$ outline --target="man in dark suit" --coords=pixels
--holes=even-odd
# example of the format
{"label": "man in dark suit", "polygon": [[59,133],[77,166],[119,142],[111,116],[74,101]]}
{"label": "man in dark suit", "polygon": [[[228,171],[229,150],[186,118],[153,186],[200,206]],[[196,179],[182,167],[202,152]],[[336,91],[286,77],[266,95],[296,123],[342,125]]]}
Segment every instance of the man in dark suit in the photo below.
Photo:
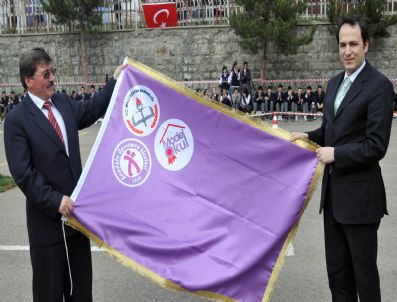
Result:
{"label": "man in dark suit", "polygon": [[33,302],[92,301],[92,272],[90,244],[86,237],[61,223],[61,215],[68,216],[73,212],[73,202],[69,197],[74,189],[82,170],[79,146],[78,130],[88,127],[98,119],[106,110],[110,100],[116,80],[124,65],[117,67],[114,73],[114,78],[109,81],[102,91],[88,102],[73,102],[64,94],[54,94],[55,71],[51,65],[51,57],[41,48],[35,48],[24,53],[20,59],[20,77],[22,84],[28,91],[26,98],[10,112],[6,119],[4,131],[5,150],[10,171],[17,184],[26,197],[27,221],[33,277]]}
{"label": "man in dark suit", "polygon": [[365,24],[355,18],[350,17],[342,20],[338,27],[337,36],[339,55],[345,71],[332,78],[328,85],[322,125],[319,129],[306,133],[292,133],[291,142],[304,137],[324,146],[316,150],[318,159],[326,165],[323,178],[320,211],[324,210],[324,229],[327,271],[333,302],[357,302],[359,297],[360,302],[380,302],[381,298],[377,262],[377,232],[382,216],[387,213],[385,191],[379,161],[384,157],[388,147],[392,120],[393,88],[391,82],[364,59],[369,47],[369,36]]}

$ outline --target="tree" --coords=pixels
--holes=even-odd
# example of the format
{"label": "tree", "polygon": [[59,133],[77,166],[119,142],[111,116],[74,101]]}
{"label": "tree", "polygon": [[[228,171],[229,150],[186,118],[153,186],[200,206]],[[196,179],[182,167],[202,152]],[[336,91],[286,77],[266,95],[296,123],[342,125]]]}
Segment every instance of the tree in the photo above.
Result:
{"label": "tree", "polygon": [[40,0],[45,11],[52,14],[55,18],[54,23],[61,24],[68,26],[70,32],[74,24],[79,30],[80,34],[81,56],[81,60],[83,76],[84,81],[88,81],[88,58],[86,42],[86,36],[96,31],[96,28],[102,24],[102,18],[100,13],[95,9],[101,5],[101,0],[83,0],[85,1],[77,0]]}
{"label": "tree", "polygon": [[248,49],[254,53],[262,52],[261,76],[266,78],[266,68],[267,50],[269,42],[273,42],[277,49],[284,55],[295,54],[300,46],[311,42],[316,29],[315,25],[311,27],[310,33],[301,35],[297,35],[298,16],[306,7],[304,2],[293,0],[236,0],[236,3],[243,6],[244,10],[236,14],[231,17],[230,23],[235,32],[240,38],[239,43],[243,48]]}
{"label": "tree", "polygon": [[[370,37],[377,39],[378,38],[386,38],[390,37],[390,33],[387,31],[387,27],[397,23],[397,15],[384,15],[388,4],[388,0],[372,0],[364,1],[356,0],[353,8],[349,12],[345,12],[344,8],[353,4],[353,1],[346,0],[344,1],[331,0],[327,10],[327,14],[330,22],[334,24],[336,23],[338,19],[344,16],[356,16],[367,23]],[[330,28],[331,33],[336,33],[336,27],[334,26]]]}

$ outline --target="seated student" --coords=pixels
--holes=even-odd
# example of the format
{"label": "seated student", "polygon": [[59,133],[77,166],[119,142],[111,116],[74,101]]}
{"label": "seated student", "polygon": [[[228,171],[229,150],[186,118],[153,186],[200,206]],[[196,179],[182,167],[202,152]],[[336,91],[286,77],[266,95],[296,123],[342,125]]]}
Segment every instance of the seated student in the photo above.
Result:
{"label": "seated student", "polygon": [[215,87],[212,87],[210,98],[215,101],[219,101],[220,97],[218,93],[217,92]]}
{"label": "seated student", "polygon": [[235,110],[238,110],[241,98],[240,94],[237,88],[235,88],[231,97],[232,108]]}
{"label": "seated student", "polygon": [[[292,112],[297,112],[292,110],[292,107],[294,107],[294,94],[291,86],[288,86],[287,90],[286,99],[286,104],[283,106],[285,107],[287,112],[290,107]],[[295,119],[296,118],[291,116],[291,120],[294,121]],[[284,121],[288,121],[288,115],[286,115],[286,120]]]}
{"label": "seated student", "polygon": [[[323,110],[323,108],[325,96],[324,90],[323,92],[322,87],[321,85],[318,85],[317,90],[314,94],[314,98],[316,102],[317,107],[316,109],[316,113],[317,111],[322,112]],[[313,118],[316,119],[316,117]]]}
{"label": "seated student", "polygon": [[306,121],[308,120],[307,115],[308,112],[309,114],[309,105],[311,102],[312,97],[311,92],[311,86],[308,86],[306,92],[303,96],[302,103],[302,110],[304,114],[304,120]]}
{"label": "seated student", "polygon": [[250,114],[252,112],[253,108],[253,101],[250,94],[249,93],[247,88],[244,88],[242,94],[242,96],[240,104],[240,110],[246,113],[246,114]]}
{"label": "seated student", "polygon": [[298,86],[296,96],[297,102],[298,108],[297,106],[298,112],[303,112],[303,105],[304,99],[304,95],[302,91],[302,89],[303,88],[299,87]]}
{"label": "seated student", "polygon": [[[264,97],[265,103],[265,111],[268,112],[272,112],[274,111],[275,95],[272,91],[272,86],[269,85],[267,88],[267,92]],[[272,119],[271,115],[270,117],[269,115],[269,119]]]}
{"label": "seated student", "polygon": [[283,91],[283,85],[279,84],[281,85],[278,85],[276,96],[276,110],[279,114],[278,116],[278,120],[282,120],[283,116],[279,113],[284,112],[285,107],[284,109],[285,98],[286,100],[285,95]]}
{"label": "seated student", "polygon": [[264,100],[265,95],[264,95],[262,86],[259,86],[256,93],[255,92],[254,101],[254,113],[255,111],[255,114],[259,107],[261,111],[263,113],[265,113],[265,98]]}
{"label": "seated student", "polygon": [[221,103],[230,107],[232,106],[231,99],[229,95],[227,90],[224,87],[222,90],[221,98],[220,96],[220,101]]}

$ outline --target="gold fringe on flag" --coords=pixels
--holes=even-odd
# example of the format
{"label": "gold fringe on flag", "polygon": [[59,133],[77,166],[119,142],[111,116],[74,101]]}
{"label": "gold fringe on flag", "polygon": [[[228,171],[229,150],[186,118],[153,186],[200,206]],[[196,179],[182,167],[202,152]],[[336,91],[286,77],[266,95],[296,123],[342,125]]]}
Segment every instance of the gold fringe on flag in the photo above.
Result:
{"label": "gold fringe on flag", "polygon": [[[291,135],[288,131],[278,128],[279,129],[272,128],[270,124],[261,120],[257,120],[240,112],[233,111],[229,107],[214,101],[178,83],[172,79],[143,64],[127,58],[128,64],[141,71],[178,92],[187,96],[204,105],[234,118],[242,122],[262,130],[285,140],[289,140]],[[72,217],[67,220],[67,224],[81,232],[102,247],[119,262],[123,265],[130,268],[142,276],[152,280],[164,288],[179,291],[188,292],[213,301],[226,302],[239,302],[227,296],[207,291],[190,291],[160,276],[134,261],[130,259],[103,241],[78,222],[75,218]],[[277,280],[279,276],[284,262],[285,256],[288,246],[292,241],[297,231],[298,225],[304,211],[312,197],[312,195],[320,177],[323,172],[324,167],[320,162],[317,166],[302,210],[297,221],[289,233],[273,269],[271,276],[264,290],[264,294],[262,302],[269,302]],[[314,152],[319,146],[308,140],[299,140],[295,142],[298,146]]]}

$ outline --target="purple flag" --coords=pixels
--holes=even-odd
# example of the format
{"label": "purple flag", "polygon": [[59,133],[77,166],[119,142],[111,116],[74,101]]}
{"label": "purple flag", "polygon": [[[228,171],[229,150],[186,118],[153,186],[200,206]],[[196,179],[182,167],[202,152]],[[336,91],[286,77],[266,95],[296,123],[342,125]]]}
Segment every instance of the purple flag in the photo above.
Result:
{"label": "purple flag", "polygon": [[289,133],[235,112],[202,96],[141,64],[128,60],[128,65],[118,80],[106,116],[77,187],[72,196],[75,202],[74,217],[67,221],[103,246],[123,263],[165,287],[192,292],[215,300],[248,302],[269,301],[272,288],[280,270],[286,248],[296,230],[297,225],[321,171],[315,152],[315,146],[302,142],[295,144],[288,142]]}

